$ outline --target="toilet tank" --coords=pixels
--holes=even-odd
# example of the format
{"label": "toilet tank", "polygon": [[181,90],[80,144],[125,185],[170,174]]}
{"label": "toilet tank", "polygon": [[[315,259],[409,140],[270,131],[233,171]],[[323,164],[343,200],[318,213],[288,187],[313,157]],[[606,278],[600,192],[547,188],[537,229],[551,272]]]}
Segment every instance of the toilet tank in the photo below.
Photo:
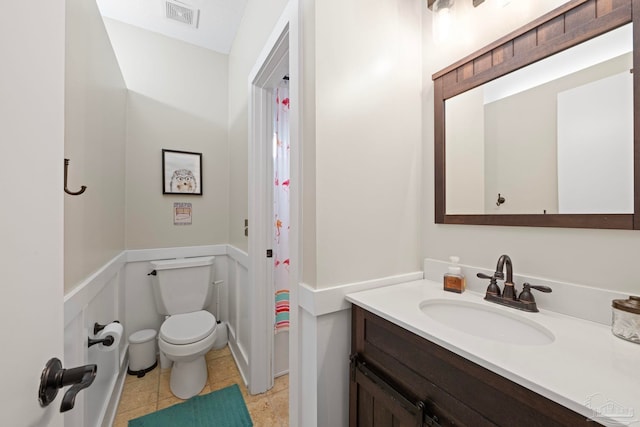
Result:
{"label": "toilet tank", "polygon": [[187,313],[201,310],[209,305],[213,292],[213,266],[214,256],[154,261],[150,262],[151,267],[156,273],[151,275],[153,292],[157,310],[159,314],[168,315]]}

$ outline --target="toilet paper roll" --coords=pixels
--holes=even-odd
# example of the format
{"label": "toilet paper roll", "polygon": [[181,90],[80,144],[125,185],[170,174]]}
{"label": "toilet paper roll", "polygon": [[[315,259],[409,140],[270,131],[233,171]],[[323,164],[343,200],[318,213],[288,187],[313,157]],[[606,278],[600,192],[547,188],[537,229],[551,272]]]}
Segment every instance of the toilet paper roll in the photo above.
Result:
{"label": "toilet paper roll", "polygon": [[99,332],[96,336],[96,339],[104,339],[109,335],[113,337],[114,341],[110,346],[106,346],[101,343],[97,345],[98,351],[109,352],[119,348],[119,344],[123,333],[123,326],[119,323],[114,322],[106,325],[104,329]]}

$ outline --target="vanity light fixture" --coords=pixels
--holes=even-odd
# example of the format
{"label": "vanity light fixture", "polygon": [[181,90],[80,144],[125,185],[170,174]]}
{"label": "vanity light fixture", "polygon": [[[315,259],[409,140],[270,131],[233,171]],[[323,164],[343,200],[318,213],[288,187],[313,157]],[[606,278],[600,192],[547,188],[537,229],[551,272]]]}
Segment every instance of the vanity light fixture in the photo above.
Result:
{"label": "vanity light fixture", "polygon": [[433,13],[432,23],[433,33],[433,37],[436,43],[440,43],[450,38],[451,37],[455,8],[454,10],[455,0],[435,0],[431,5],[431,9]]}
{"label": "vanity light fixture", "polygon": [[[455,8],[455,0],[427,0],[427,6],[433,13],[433,34],[434,40],[438,43],[446,40],[450,38],[455,19],[454,20]],[[486,0],[472,0],[473,6],[476,7]]]}
{"label": "vanity light fixture", "polygon": [[[427,0],[427,5],[429,9],[434,10],[433,7],[434,4],[439,2],[440,3],[453,3],[453,1],[448,2],[448,1],[431,0]],[[472,0],[473,6],[476,7],[483,3],[486,0]],[[504,0],[502,1],[507,3],[511,0]]]}

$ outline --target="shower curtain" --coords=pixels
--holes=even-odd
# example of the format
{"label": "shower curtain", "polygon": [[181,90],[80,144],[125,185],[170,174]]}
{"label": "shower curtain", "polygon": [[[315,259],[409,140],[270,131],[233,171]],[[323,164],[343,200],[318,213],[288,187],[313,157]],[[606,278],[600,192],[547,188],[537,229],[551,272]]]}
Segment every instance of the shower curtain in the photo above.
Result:
{"label": "shower curtain", "polygon": [[290,182],[289,173],[290,158],[289,129],[289,108],[288,81],[284,79],[274,92],[274,129],[273,146],[274,168],[274,193],[273,197],[274,207],[274,271],[275,313],[275,334],[289,330],[289,268],[290,264],[289,251],[289,234],[290,228],[289,215],[290,208],[289,187]]}

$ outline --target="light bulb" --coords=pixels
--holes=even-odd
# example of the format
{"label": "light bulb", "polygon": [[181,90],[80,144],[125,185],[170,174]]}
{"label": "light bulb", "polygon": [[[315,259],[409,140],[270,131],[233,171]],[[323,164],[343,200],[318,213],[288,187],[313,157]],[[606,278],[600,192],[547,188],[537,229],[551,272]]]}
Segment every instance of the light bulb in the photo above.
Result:
{"label": "light bulb", "polygon": [[437,0],[432,4],[433,20],[433,36],[436,43],[443,42],[450,38],[454,21],[454,12],[453,8],[454,4],[454,0]]}

